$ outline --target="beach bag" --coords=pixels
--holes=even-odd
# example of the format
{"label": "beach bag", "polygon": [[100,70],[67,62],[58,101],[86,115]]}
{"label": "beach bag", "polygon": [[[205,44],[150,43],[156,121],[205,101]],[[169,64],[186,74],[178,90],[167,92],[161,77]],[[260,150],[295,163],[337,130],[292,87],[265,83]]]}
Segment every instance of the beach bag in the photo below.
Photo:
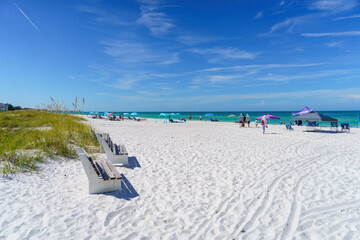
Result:
{"label": "beach bag", "polygon": [[264,125],[264,120],[261,120],[261,125]]}

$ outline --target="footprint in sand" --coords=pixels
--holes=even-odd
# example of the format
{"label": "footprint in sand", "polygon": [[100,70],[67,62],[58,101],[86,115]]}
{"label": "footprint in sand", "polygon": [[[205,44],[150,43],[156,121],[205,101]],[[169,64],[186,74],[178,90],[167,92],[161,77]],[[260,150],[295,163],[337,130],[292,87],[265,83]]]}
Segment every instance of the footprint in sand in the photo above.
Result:
{"label": "footprint in sand", "polygon": [[119,210],[117,211],[115,211],[108,213],[106,217],[104,222],[104,226],[108,226],[115,217],[120,214],[121,211]]}

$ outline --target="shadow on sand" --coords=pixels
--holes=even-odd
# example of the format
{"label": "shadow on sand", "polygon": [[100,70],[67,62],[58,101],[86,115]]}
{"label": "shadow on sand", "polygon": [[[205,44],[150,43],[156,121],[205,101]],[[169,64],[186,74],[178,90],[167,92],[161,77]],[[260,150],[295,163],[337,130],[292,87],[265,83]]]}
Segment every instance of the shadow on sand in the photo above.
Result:
{"label": "shadow on sand", "polygon": [[325,133],[336,134],[347,133],[351,133],[349,132],[338,131],[332,130],[306,130],[303,132],[318,133]]}
{"label": "shadow on sand", "polygon": [[136,167],[141,168],[141,166],[136,157],[134,156],[132,157],[128,157],[128,163],[130,164],[126,165],[118,164],[114,164],[114,166],[119,167],[123,167],[131,169],[135,169]]}
{"label": "shadow on sand", "polygon": [[122,187],[121,191],[116,191],[107,193],[103,193],[106,195],[115,197],[120,199],[131,200],[131,199],[139,196],[139,195],[132,185],[128,180],[123,174],[120,174],[122,178],[121,187]]}
{"label": "shadow on sand", "polygon": [[133,169],[137,167],[140,168],[141,168],[141,166],[136,157],[134,155],[133,157],[129,157],[128,160],[129,164],[128,168],[129,168]]}

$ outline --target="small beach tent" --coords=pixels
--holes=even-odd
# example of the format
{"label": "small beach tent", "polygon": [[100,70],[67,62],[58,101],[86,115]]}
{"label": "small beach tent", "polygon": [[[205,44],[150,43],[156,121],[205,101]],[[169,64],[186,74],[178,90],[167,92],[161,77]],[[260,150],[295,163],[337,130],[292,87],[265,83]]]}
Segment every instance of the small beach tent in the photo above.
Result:
{"label": "small beach tent", "polygon": [[180,113],[171,113],[172,118],[175,118],[180,119],[181,117]]}
{"label": "small beach tent", "polygon": [[164,119],[164,123],[168,123],[167,122],[168,117],[169,119],[170,113],[160,113],[159,117],[158,118],[155,122],[156,122],[160,119]]}
{"label": "small beach tent", "polygon": [[291,117],[290,121],[297,121],[302,120],[300,121],[315,122],[326,122],[337,123],[338,121],[337,119],[330,117],[326,115],[324,115],[314,111],[310,112],[312,113],[309,113],[301,115]]}
{"label": "small beach tent", "polygon": [[265,114],[267,115],[261,115],[263,116],[256,117],[256,119],[261,119],[265,116],[267,120],[268,119],[275,119],[280,120],[280,118],[270,114]]}
{"label": "small beach tent", "polygon": [[299,112],[293,112],[292,115],[301,115],[313,112],[313,110],[307,107],[305,107]]}
{"label": "small beach tent", "polygon": [[164,123],[167,123],[167,120],[170,118],[175,119],[173,118],[178,119],[182,118],[181,117],[180,113],[160,113],[159,117],[158,118],[155,122],[156,122],[160,119],[164,119]]}

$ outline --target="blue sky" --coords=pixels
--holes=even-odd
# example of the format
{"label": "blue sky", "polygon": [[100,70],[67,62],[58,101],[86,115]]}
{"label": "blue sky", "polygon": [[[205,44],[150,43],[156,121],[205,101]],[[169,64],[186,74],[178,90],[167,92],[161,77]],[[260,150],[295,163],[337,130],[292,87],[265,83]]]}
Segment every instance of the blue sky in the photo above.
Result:
{"label": "blue sky", "polygon": [[189,111],[298,110],[305,106],[318,110],[360,110],[360,2],[355,0],[314,0],[310,1],[282,0],[275,1],[215,0],[200,1],[180,0],[116,0],[69,1],[22,0],[14,1],[3,0],[0,4],[0,102],[7,102],[25,107],[34,107],[38,104],[50,102],[49,96],[64,102],[70,107],[76,96],[86,100],[85,109],[99,111]]}

